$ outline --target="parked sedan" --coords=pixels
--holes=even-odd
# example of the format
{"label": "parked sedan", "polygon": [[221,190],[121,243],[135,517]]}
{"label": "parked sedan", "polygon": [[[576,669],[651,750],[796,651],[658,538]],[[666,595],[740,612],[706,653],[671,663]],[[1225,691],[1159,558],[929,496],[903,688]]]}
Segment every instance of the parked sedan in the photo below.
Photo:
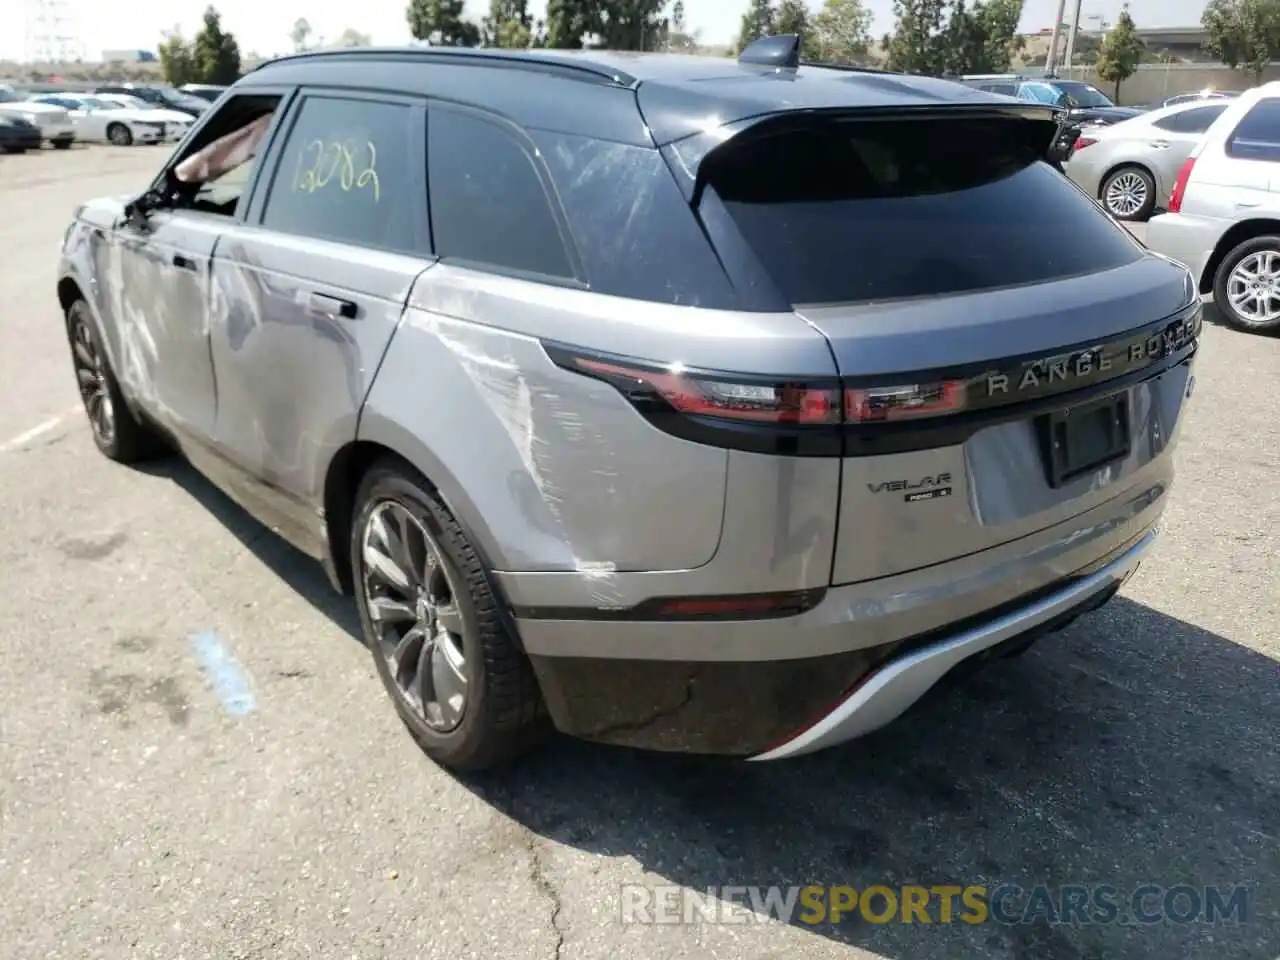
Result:
{"label": "parked sedan", "polygon": [[1088,194],[1099,199],[1106,210],[1119,221],[1146,221],[1158,207],[1167,203],[1181,166],[1205,132],[1233,101],[1228,99],[1198,100],[1159,109],[1110,126],[1085,129],[1065,167],[1065,173]]}
{"label": "parked sedan", "polygon": [[21,120],[38,128],[42,141],[47,141],[57,149],[69,149],[75,139],[75,129],[67,109],[48,104],[33,103],[11,87],[0,85],[0,115]]}
{"label": "parked sedan", "polygon": [[115,102],[91,96],[63,94],[45,94],[33,97],[33,102],[51,104],[68,110],[76,129],[78,138],[85,141],[108,142],[118,146],[161,143],[171,135],[164,120],[156,120],[151,111],[127,107]]}
{"label": "parked sedan", "polygon": [[146,116],[150,122],[163,124],[166,131],[166,139],[173,141],[181,140],[189,129],[195,118],[186,113],[157,106],[143,99],[127,94],[93,94],[95,100],[118,105]]}
{"label": "parked sedan", "polygon": [[1163,107],[1192,103],[1197,101],[1210,100],[1233,99],[1240,95],[1240,91],[1222,90],[1216,90],[1207,88],[1199,91],[1177,94],[1161,100],[1156,101],[1139,108],[1143,110],[1157,110]]}
{"label": "parked sedan", "polygon": [[20,118],[0,114],[0,151],[11,154],[20,154],[30,150],[39,150],[42,141],[40,129],[33,124]]}

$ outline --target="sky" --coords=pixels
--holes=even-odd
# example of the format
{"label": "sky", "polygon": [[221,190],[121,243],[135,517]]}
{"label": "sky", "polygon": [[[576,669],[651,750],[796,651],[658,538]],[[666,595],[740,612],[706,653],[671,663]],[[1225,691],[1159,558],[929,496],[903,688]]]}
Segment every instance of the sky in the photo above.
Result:
{"label": "sky", "polygon": [[[310,0],[293,5],[286,0],[213,0],[223,16],[223,26],[235,34],[243,53],[276,54],[290,49],[289,33],[296,18],[306,17],[318,37],[336,38],[347,26],[371,35],[375,43],[395,44],[409,40],[404,14],[406,0]],[[129,0],[120,4],[93,0],[43,0],[47,11],[55,6],[65,9],[88,59],[99,59],[104,49],[155,49],[162,30],[178,26],[187,37],[196,31],[208,0]],[[686,20],[704,44],[729,44],[734,37],[747,0],[685,0]],[[1130,0],[1130,10],[1139,27],[1197,25],[1206,0]],[[1057,0],[1026,0],[1022,29],[1031,32],[1052,25]],[[22,59],[26,50],[26,30],[7,29],[0,33],[0,59]],[[27,9],[42,0],[0,0],[0,23],[24,24]],[[1122,0],[1082,0],[1082,20],[1098,15],[1114,21]],[[876,18],[873,32],[878,36],[892,28],[892,0],[866,0]],[[477,19],[488,10],[488,0],[465,0],[468,14]],[[545,12],[545,0],[530,0],[536,17]],[[806,0],[816,11],[822,0]],[[1075,0],[1068,0],[1067,17]]]}

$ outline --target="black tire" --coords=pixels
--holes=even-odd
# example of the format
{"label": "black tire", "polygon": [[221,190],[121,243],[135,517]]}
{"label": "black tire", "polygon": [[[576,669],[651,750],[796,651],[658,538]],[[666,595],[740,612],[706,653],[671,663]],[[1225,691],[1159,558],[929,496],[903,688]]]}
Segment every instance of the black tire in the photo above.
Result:
{"label": "black tire", "polygon": [[132,132],[126,125],[119,123],[113,123],[108,126],[106,133],[107,140],[113,145],[118,146],[130,146],[134,143]]}
{"label": "black tire", "polygon": [[[1153,177],[1146,169],[1136,166],[1124,166],[1110,172],[1104,179],[1099,191],[1099,196],[1103,206],[1115,219],[1130,222],[1144,222],[1150,218],[1155,208],[1157,199],[1157,188]],[[1119,212],[1113,207],[1111,193],[1113,185],[1119,183],[1132,183],[1139,184],[1144,196],[1139,207],[1131,209],[1125,208],[1129,212]]]}
{"label": "black tire", "polygon": [[1280,264],[1280,236],[1266,235],[1244,241],[1228,252],[1219,265],[1214,277],[1213,288],[1215,304],[1220,314],[1232,328],[1245,332],[1274,334],[1280,332],[1280,316],[1269,320],[1256,319],[1242,313],[1230,302],[1229,285],[1232,272],[1247,258],[1260,253],[1274,253]]}
{"label": "black tire", "polygon": [[[88,306],[81,298],[70,305],[66,314],[66,326],[77,383],[96,447],[109,459],[125,464],[138,462],[152,457],[164,448],[163,439],[148,426],[137,419],[127,403],[101,343]],[[104,407],[111,429],[104,429],[101,413]]]}
{"label": "black tire", "polygon": [[74,142],[70,140],[60,140],[58,141],[52,141],[53,147],[58,150],[69,150]]}
{"label": "black tire", "polygon": [[[405,463],[390,458],[374,464],[361,480],[356,496],[350,544],[354,589],[365,640],[373,656],[376,670],[403,721],[429,758],[454,771],[480,771],[513,759],[535,747],[549,731],[545,709],[532,667],[511,636],[483,565],[464,532],[423,477]],[[428,533],[442,562],[463,627],[460,638],[468,675],[461,719],[454,728],[443,732],[426,723],[426,709],[411,703],[392,673],[387,654],[390,644],[370,614],[370,575],[364,549],[366,533],[375,512],[399,506]]]}

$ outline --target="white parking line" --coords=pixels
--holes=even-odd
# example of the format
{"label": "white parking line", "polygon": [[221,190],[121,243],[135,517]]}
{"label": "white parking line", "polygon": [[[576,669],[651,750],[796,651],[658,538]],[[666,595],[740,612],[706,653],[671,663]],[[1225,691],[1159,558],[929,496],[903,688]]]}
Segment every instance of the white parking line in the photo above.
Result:
{"label": "white parking line", "polygon": [[55,429],[69,416],[79,411],[80,407],[76,405],[38,424],[32,428],[0,444],[0,454],[16,451],[32,441]]}

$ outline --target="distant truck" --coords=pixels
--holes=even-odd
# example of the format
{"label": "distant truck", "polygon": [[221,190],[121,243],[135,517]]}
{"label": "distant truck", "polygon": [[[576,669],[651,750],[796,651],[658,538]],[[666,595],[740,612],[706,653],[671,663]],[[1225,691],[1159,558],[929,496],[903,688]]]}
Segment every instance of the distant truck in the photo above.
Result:
{"label": "distant truck", "polygon": [[107,63],[138,63],[157,62],[157,56],[153,51],[140,49],[130,49],[126,50],[104,50],[102,56],[103,61]]}

